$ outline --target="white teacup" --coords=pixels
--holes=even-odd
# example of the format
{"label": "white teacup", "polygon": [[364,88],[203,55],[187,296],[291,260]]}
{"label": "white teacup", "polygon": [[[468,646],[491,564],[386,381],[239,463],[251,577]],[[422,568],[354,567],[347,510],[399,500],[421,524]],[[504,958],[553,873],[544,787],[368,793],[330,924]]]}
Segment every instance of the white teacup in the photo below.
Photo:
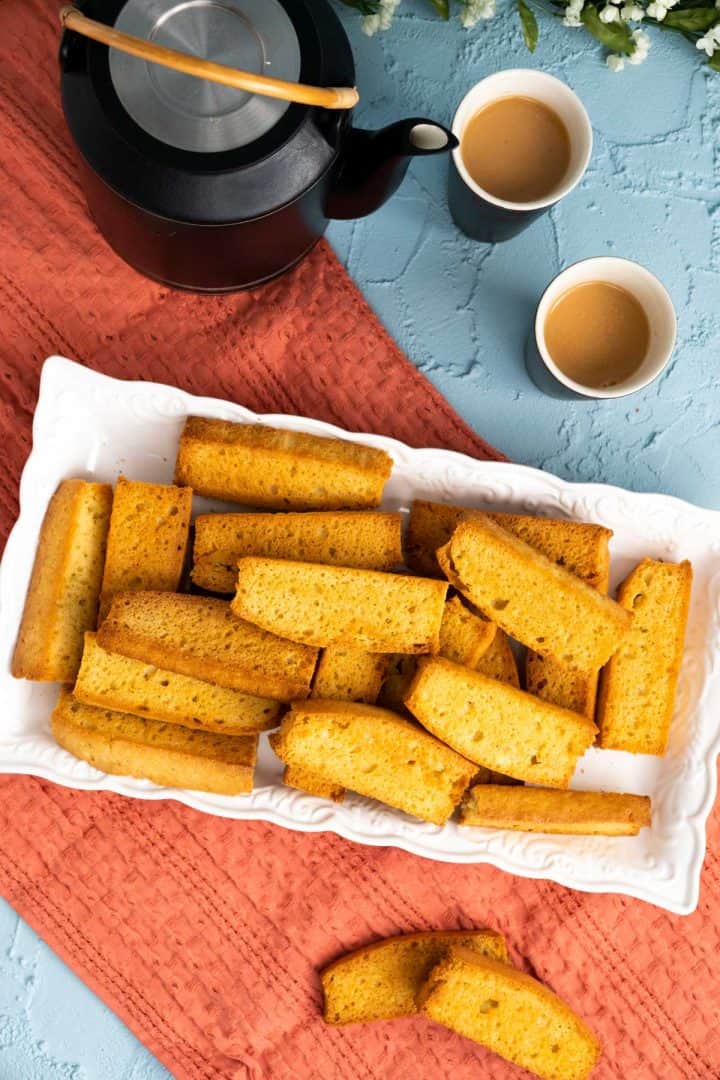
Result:
{"label": "white teacup", "polygon": [[[676,340],[677,321],[672,301],[667,291],[658,278],[640,264],[627,259],[612,257],[588,258],[572,265],[560,273],[545,290],[538,305],[532,334],[526,352],[526,363],[529,374],[539,388],[552,396],[564,398],[606,399],[623,397],[640,390],[657,378],[669,362]],[[554,303],[570,289],[581,284],[599,281],[622,287],[634,296],[646,313],[650,328],[650,338],[645,358],[638,368],[622,382],[606,387],[590,387],[576,381],[560,370],[553,360],[547,347],[544,330],[547,317]]]}
{"label": "white teacup", "polygon": [[451,213],[456,224],[472,239],[494,243],[512,238],[574,189],[583,177],[591,156],[593,140],[591,124],[583,103],[570,87],[552,75],[532,69],[509,69],[492,74],[471,88],[460,103],[453,120],[452,131],[460,143],[467,124],[482,108],[499,99],[510,96],[520,96],[534,99],[549,107],[563,122],[570,140],[570,161],[564,177],[545,198],[522,203],[503,200],[491,194],[475,182],[464,163],[460,144],[453,150],[450,167],[448,200]]}

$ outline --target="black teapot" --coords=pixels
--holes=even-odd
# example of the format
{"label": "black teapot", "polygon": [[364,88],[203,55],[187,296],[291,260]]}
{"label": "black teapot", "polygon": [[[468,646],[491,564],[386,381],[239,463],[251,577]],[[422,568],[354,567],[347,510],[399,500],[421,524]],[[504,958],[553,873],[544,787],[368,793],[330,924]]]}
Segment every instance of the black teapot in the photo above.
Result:
{"label": "black teapot", "polygon": [[[200,291],[223,291],[254,287],[290,269],[309,252],[333,218],[363,217],[378,208],[399,186],[411,157],[447,151],[457,145],[454,136],[442,126],[421,118],[406,119],[376,132],[352,128],[350,110],[334,110],[273,99],[184,74],[114,49],[67,29],[60,50],[62,100],[66,120],[79,153],[80,174],[89,209],[103,235],[118,254],[140,272],[170,285]],[[82,13],[134,36],[227,65],[321,87],[354,85],[354,63],[346,33],[325,0],[86,0]]]}

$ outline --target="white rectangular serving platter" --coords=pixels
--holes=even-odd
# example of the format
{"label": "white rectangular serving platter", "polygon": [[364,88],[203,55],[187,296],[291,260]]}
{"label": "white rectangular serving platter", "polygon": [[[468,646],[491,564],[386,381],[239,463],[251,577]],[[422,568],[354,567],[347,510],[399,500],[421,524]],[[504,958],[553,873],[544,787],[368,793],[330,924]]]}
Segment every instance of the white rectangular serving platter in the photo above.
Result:
{"label": "white rectangular serving platter", "polygon": [[[56,355],[45,362],[33,429],[33,448],[23,472],[20,489],[20,515],[8,541],[0,571],[0,772],[32,774],[80,790],[109,790],[133,798],[177,800],[200,811],[236,819],[259,819],[299,831],[331,831],[362,844],[395,846],[424,857],[458,863],[488,863],[521,876],[548,879],[584,891],[625,893],[684,915],[696,909],[705,844],[705,827],[716,790],[715,758],[720,748],[720,512],[700,509],[668,496],[634,493],[603,485],[573,484],[524,466],[478,461],[450,451],[411,449],[391,438],[347,432],[318,421],[287,416],[257,416],[237,404],[195,397],[170,386],[110,379]],[[254,791],[246,796],[226,797],[159,787],[147,781],[105,775],[57,746],[50,735],[49,720],[58,686],[17,681],[9,674],[10,661],[43,515],[58,481],[71,476],[113,482],[121,471],[133,479],[171,483],[179,431],[187,414],[258,423],[355,441],[385,449],[395,461],[383,507],[403,511],[417,498],[596,522],[612,528],[612,588],[642,556],[692,561],[695,575],[687,640],[668,752],[663,759],[590,749],[580,762],[571,786],[651,795],[653,806],[653,826],[632,838],[568,837],[431,825],[352,793],[339,805],[282,786],[281,767],[263,736]],[[197,498],[196,510],[221,507]]]}

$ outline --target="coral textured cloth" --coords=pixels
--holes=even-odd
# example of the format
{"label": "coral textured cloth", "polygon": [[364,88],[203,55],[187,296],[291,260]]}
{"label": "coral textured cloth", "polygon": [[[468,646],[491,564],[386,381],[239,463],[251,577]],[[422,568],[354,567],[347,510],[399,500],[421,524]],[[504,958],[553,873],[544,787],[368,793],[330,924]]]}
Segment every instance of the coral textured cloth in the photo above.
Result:
{"label": "coral textured cloth", "polygon": [[[416,1019],[338,1030],[322,1025],[317,969],[340,953],[381,936],[424,928],[494,926],[506,934],[515,960],[549,984],[591,1022],[606,1047],[597,1077],[709,1080],[720,1075],[716,1006],[720,998],[718,816],[712,819],[699,911],[685,920],[626,898],[578,894],[548,883],[516,879],[490,868],[430,863],[392,849],[361,848],[329,834],[296,835],[262,823],[235,823],[198,814],[173,803],[149,803],[67,790],[31,778],[3,776],[0,780],[0,891],[42,936],[123,1019],[179,1080],[242,1078],[349,1080],[514,1077],[519,1071],[450,1033]],[[56,3],[4,0],[0,8],[0,140],[2,259],[0,266],[0,430],[5,466],[0,475],[0,525],[3,541],[16,513],[17,479],[28,450],[39,368],[45,355],[58,351],[112,375],[168,381],[194,392],[233,399],[257,410],[308,414],[357,430],[387,432],[415,445],[441,445],[480,456],[498,456],[468,429],[390,341],[324,244],[294,274],[254,295],[205,297],[177,294],[142,279],[115,260],[86,217],[58,104]]]}

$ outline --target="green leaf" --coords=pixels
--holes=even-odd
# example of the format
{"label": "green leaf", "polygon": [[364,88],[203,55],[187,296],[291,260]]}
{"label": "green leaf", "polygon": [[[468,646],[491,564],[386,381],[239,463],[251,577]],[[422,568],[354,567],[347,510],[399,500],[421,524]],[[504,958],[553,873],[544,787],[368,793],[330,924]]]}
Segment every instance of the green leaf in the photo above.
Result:
{"label": "green leaf", "polygon": [[613,52],[623,55],[631,55],[635,47],[629,27],[624,22],[604,23],[600,20],[597,9],[593,3],[586,3],[581,14],[581,20],[586,29],[603,45]]}
{"label": "green leaf", "polygon": [[539,33],[537,21],[535,15],[524,0],[517,0],[518,10],[520,18],[524,40],[527,48],[531,53],[535,51],[537,45]]}
{"label": "green leaf", "polygon": [[363,16],[375,14],[378,12],[380,5],[380,0],[341,0],[345,5],[359,11]]}
{"label": "green leaf", "polygon": [[448,20],[450,16],[449,4],[449,0],[430,0],[431,5],[435,10],[444,20]]}
{"label": "green leaf", "polygon": [[720,72],[720,51],[716,50],[713,55],[708,61],[708,64],[711,69],[715,71]]}
{"label": "green leaf", "polygon": [[660,25],[668,28],[690,33],[694,32],[703,33],[715,24],[720,18],[720,11],[716,8],[706,8],[695,8],[688,10],[672,10],[668,12]]}

